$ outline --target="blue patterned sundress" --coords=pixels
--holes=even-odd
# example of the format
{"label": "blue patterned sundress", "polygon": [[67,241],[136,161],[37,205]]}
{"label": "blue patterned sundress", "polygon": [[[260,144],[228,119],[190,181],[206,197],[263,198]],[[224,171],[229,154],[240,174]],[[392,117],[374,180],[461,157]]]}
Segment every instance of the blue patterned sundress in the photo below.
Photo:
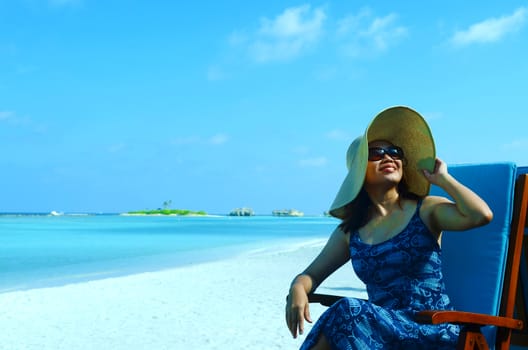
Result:
{"label": "blue patterned sundress", "polygon": [[311,349],[316,343],[321,333],[325,335],[333,350],[377,349],[403,349],[407,350],[420,349],[455,349],[459,333],[459,326],[451,324],[431,325],[420,324],[414,321],[414,315],[421,310],[453,310],[446,293],[441,270],[441,251],[439,245],[419,216],[420,201],[415,213],[403,231],[386,241],[371,245],[362,242],[358,232],[352,232],[350,239],[350,252],[353,268],[357,275],[366,285],[369,301],[352,298],[343,298],[326,310],[320,317],[301,346],[301,350]]}

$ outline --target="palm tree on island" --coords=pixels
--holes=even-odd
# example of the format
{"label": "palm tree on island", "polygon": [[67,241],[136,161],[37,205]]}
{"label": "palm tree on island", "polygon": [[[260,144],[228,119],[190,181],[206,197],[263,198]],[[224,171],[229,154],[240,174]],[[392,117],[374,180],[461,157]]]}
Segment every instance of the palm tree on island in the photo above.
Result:
{"label": "palm tree on island", "polygon": [[159,215],[180,216],[204,216],[208,214],[203,210],[199,211],[193,211],[186,209],[169,209],[172,204],[172,200],[167,200],[163,202],[163,208],[159,208],[154,210],[146,210],[130,211],[121,215],[134,215],[138,216],[145,215]]}

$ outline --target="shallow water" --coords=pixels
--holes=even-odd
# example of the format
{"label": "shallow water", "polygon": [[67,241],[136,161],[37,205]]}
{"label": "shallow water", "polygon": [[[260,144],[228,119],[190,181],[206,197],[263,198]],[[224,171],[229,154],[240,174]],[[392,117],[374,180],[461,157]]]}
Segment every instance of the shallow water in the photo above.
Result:
{"label": "shallow water", "polygon": [[83,216],[3,215],[0,219],[0,292],[50,286],[156,270],[219,259],[249,251],[271,246],[277,249],[313,239],[326,239],[337,224],[336,219],[324,217],[305,217],[299,218],[255,216],[251,217],[185,217],[94,215]]}

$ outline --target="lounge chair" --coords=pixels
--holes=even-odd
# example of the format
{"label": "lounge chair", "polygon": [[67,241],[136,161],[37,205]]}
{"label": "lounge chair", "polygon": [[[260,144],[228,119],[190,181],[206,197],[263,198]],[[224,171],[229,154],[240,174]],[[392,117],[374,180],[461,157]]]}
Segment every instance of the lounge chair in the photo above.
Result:
{"label": "lounge chair", "polygon": [[[526,237],[527,232],[525,231],[525,239],[523,240],[519,274],[519,278],[516,302],[515,305],[515,311],[514,316],[524,322],[525,326],[523,330],[516,330],[512,332],[512,336],[511,343],[513,344],[511,348],[513,350],[528,349],[528,327],[525,327],[528,323],[528,240]],[[528,174],[528,166],[517,167],[517,175]]]}
{"label": "lounge chair", "polygon": [[[514,317],[514,312],[522,244],[528,206],[528,175],[518,174],[518,170],[514,163],[493,163],[450,166],[450,173],[480,195],[490,206],[495,216],[490,224],[463,232],[444,232],[442,240],[443,258],[443,270],[447,292],[456,311],[425,311],[418,314],[417,322],[436,324],[446,322],[461,324],[461,332],[457,349],[509,349],[513,330],[519,333],[523,328],[523,321]],[[315,293],[309,296],[311,302],[316,302],[329,306],[341,297],[325,295]],[[447,195],[434,185],[430,194],[437,195]],[[526,272],[528,278],[528,268]]]}

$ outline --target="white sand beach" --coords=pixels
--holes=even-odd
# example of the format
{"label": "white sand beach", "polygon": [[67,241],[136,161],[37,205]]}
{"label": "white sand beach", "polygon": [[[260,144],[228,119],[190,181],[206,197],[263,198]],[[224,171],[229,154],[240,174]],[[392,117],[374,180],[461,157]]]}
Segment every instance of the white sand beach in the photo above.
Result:
{"label": "white sand beach", "polygon": [[[305,336],[293,340],[285,324],[284,317],[285,298],[291,279],[304,268],[319,252],[324,242],[316,241],[286,250],[269,250],[250,253],[230,259],[161,271],[68,285],[59,287],[37,289],[0,294],[1,315],[0,322],[0,348],[10,350],[41,349],[100,349],[168,349],[297,349]],[[364,292],[358,291],[362,286],[353,273],[351,265],[347,264],[318,288],[321,293],[328,293],[365,296]],[[311,305],[311,316],[315,319],[325,310],[321,305]]]}

